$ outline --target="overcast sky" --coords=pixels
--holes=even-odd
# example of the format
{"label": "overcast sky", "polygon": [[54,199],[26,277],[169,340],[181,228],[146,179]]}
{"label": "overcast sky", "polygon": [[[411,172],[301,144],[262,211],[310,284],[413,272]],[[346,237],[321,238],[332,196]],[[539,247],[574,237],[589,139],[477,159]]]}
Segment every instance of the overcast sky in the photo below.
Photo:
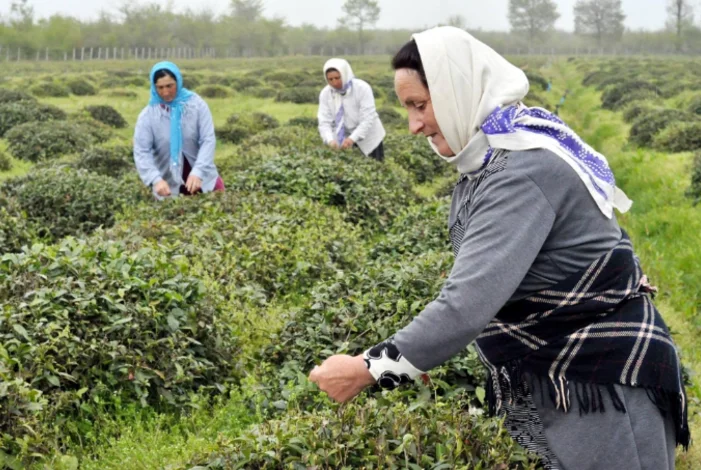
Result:
{"label": "overcast sky", "polygon": [[[377,26],[381,28],[398,28],[419,29],[426,26],[432,26],[443,21],[451,15],[460,14],[466,19],[469,28],[480,28],[486,30],[509,30],[507,15],[508,0],[380,0],[381,16]],[[286,18],[288,24],[298,25],[304,22],[323,27],[335,28],[344,0],[264,0],[266,16],[277,16]],[[112,12],[116,11],[116,6],[125,3],[121,0],[30,0],[38,17],[46,17],[58,13],[85,19],[95,18],[101,10]],[[623,8],[626,15],[626,26],[631,29],[645,29],[652,30],[664,27],[666,16],[666,0],[622,0]],[[229,5],[229,0],[203,0],[196,2],[185,0],[171,0],[175,10],[181,11],[186,7],[201,9],[207,7],[216,13],[224,13]],[[560,18],[556,25],[559,29],[573,30],[573,6],[576,0],[555,0],[559,7]],[[0,0],[0,14],[7,15],[12,0]],[[165,4],[166,0],[160,0],[156,3]],[[141,0],[136,3],[148,3]]]}

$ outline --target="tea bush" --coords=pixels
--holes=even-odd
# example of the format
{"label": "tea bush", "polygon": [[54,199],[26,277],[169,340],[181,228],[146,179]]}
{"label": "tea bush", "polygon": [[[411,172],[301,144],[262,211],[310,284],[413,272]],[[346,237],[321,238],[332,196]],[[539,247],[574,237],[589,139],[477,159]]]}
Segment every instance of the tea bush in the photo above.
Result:
{"label": "tea bush", "polygon": [[202,84],[201,80],[199,79],[195,76],[188,74],[183,76],[183,87],[190,90],[193,90],[198,87]]}
{"label": "tea bush", "polygon": [[96,95],[97,91],[94,86],[84,79],[80,78],[76,78],[67,82],[67,86],[71,93],[77,96],[87,96]]}
{"label": "tea bush", "polygon": [[298,104],[314,104],[318,103],[319,97],[319,89],[311,87],[297,87],[295,88],[281,89],[276,96],[276,101],[281,102],[290,102]]}
{"label": "tea bush", "polygon": [[91,116],[93,119],[115,128],[123,128],[127,127],[127,122],[117,110],[108,105],[91,105],[84,108]]}
{"label": "tea bush", "polygon": [[693,151],[701,149],[701,122],[675,122],[668,126],[654,138],[654,147],[667,152],[676,152]]}
{"label": "tea bush", "polygon": [[547,79],[541,75],[537,73],[533,72],[525,72],[527,78],[531,86],[535,88],[536,87],[540,88],[542,91],[546,91],[548,89],[549,83]]}
{"label": "tea bush", "polygon": [[[349,222],[385,226],[399,212],[416,198],[411,186],[410,178],[405,174],[401,174],[369,158],[363,158],[356,152],[339,152],[319,150],[305,153],[283,154],[261,161],[252,162],[250,168],[237,174],[231,182],[232,186],[244,191],[260,191],[304,196],[341,209]],[[279,129],[292,129],[290,126]]]}
{"label": "tea bush", "polygon": [[444,199],[411,206],[398,216],[388,228],[385,236],[371,250],[370,255],[374,260],[382,256],[387,256],[392,259],[409,254],[418,255],[430,251],[451,252],[451,246],[447,228],[450,205],[450,199]]}
{"label": "tea bush", "polygon": [[659,88],[649,82],[634,80],[636,81],[627,81],[607,89],[602,96],[602,108],[612,110],[618,110],[627,103],[639,99],[659,96]]}
{"label": "tea bush", "polygon": [[5,172],[11,170],[13,165],[11,157],[6,153],[2,151],[0,151],[0,172]]}
{"label": "tea bush", "polygon": [[110,126],[100,121],[93,118],[90,113],[84,110],[85,111],[78,112],[68,117],[69,122],[82,128],[88,137],[94,142],[105,142],[111,139],[113,135],[113,128]]}
{"label": "tea bush", "polygon": [[133,157],[133,148],[125,145],[118,145],[120,146],[103,147],[98,146],[89,148],[82,153],[76,163],[77,168],[83,169],[106,176],[117,178],[130,171],[135,171],[135,165]]}
{"label": "tea bush", "polygon": [[318,119],[315,117],[310,117],[301,116],[295,117],[290,119],[287,123],[288,126],[298,126],[310,129],[318,129]]}
{"label": "tea bush", "polygon": [[265,86],[259,87],[254,87],[246,89],[244,92],[245,93],[258,98],[275,98],[278,93],[274,88]]}
{"label": "tea bush", "polygon": [[56,106],[28,101],[20,101],[0,104],[0,137],[2,137],[12,128],[23,123],[38,121],[43,122],[53,120],[64,120],[68,117],[65,112]]}
{"label": "tea bush", "polygon": [[630,130],[629,137],[629,141],[640,146],[648,146],[652,144],[654,137],[672,123],[679,121],[683,122],[694,120],[694,116],[686,112],[673,109],[653,109],[648,112],[642,112],[633,123]]}
{"label": "tea bush", "polygon": [[232,96],[232,91],[224,86],[218,85],[206,85],[200,87],[196,89],[197,94],[204,98],[226,98]]}
{"label": "tea bush", "polygon": [[157,245],[134,252],[126,251],[121,243],[99,243],[83,240],[68,239],[56,246],[35,246],[29,252],[0,259],[0,299],[3,305],[3,320],[0,324],[0,373],[4,384],[10,384],[10,393],[0,394],[0,403],[4,411],[0,420],[3,451],[28,459],[46,453],[52,448],[97,432],[100,413],[108,414],[132,402],[162,410],[187,408],[192,391],[223,391],[237,376],[238,333],[222,307],[227,302],[205,288],[198,278],[188,274],[188,261]]}
{"label": "tea bush", "polygon": [[216,134],[220,140],[232,143],[239,143],[244,139],[265,130],[272,129],[279,127],[279,122],[273,117],[260,111],[247,114],[241,114],[239,113],[229,116],[224,126],[216,129]]}
{"label": "tea bush", "polygon": [[231,80],[230,86],[235,90],[242,92],[253,88],[257,88],[263,86],[262,82],[256,78],[248,77],[236,77]]}
{"label": "tea bush", "polygon": [[315,128],[310,128],[295,126],[285,126],[261,132],[258,134],[245,139],[243,146],[247,148],[263,145],[278,147],[291,152],[296,151],[305,151],[324,146]]}
{"label": "tea bush", "polygon": [[31,245],[33,241],[38,238],[35,228],[18,205],[16,200],[0,195],[0,255],[11,252],[19,252],[23,245]]}
{"label": "tea bush", "polygon": [[87,148],[95,139],[93,131],[84,124],[64,121],[53,121],[49,124],[42,122],[29,122],[14,127],[4,135],[9,144],[8,149],[15,158],[32,162],[36,162],[47,159],[52,159],[64,154],[79,152]]}
{"label": "tea bush", "polygon": [[264,75],[264,80],[269,83],[279,82],[285,86],[283,87],[294,87],[300,83],[304,79],[303,75],[287,71],[281,70],[275,70]]}
{"label": "tea bush", "polygon": [[68,97],[70,93],[69,89],[65,86],[58,83],[52,82],[45,82],[31,87],[30,91],[34,96],[43,97]]}
{"label": "tea bush", "polygon": [[174,247],[173,251],[188,259],[194,260],[204,276],[244,296],[254,293],[265,298],[290,294],[298,295],[310,288],[321,278],[333,277],[338,270],[355,269],[360,258],[359,235],[356,228],[344,222],[341,214],[334,210],[301,198],[237,193],[229,190],[225,193],[178,199],[127,211],[115,227],[105,232],[105,238],[133,240],[136,249],[142,240]]}
{"label": "tea bush", "polygon": [[645,113],[649,113],[654,107],[653,105],[648,102],[642,103],[634,103],[626,107],[623,113],[623,118],[625,122],[630,123],[634,121],[641,115]]}
{"label": "tea bush", "polygon": [[31,220],[41,227],[42,234],[53,239],[61,238],[67,235],[86,234],[101,226],[111,226],[114,221],[115,213],[121,210],[125,202],[121,194],[121,189],[118,181],[112,178],[81,170],[65,167],[61,168],[48,168],[6,181],[2,186],[2,190],[11,197],[15,198],[19,206]]}
{"label": "tea bush", "polygon": [[416,136],[406,133],[391,133],[386,136],[384,143],[386,154],[396,163],[410,173],[416,182],[421,183],[428,181],[441,174],[444,174],[451,169],[432,149],[424,136]]}
{"label": "tea bush", "polygon": [[697,115],[701,115],[701,96],[695,96],[691,101],[688,107],[689,112]]}
{"label": "tea bush", "polygon": [[115,90],[110,90],[107,94],[107,96],[111,97],[122,98],[135,98],[138,96],[137,93],[131,90],[121,89],[113,89]]}
{"label": "tea bush", "polygon": [[387,106],[376,109],[380,119],[384,126],[391,127],[396,127],[405,125],[406,121],[404,117],[397,111],[394,108]]}
{"label": "tea bush", "polygon": [[0,104],[10,103],[24,101],[37,102],[36,98],[24,92],[20,91],[3,88],[0,88]]}
{"label": "tea bush", "polygon": [[693,161],[691,171],[691,183],[687,193],[688,196],[693,199],[695,204],[701,203],[701,153],[697,153]]}

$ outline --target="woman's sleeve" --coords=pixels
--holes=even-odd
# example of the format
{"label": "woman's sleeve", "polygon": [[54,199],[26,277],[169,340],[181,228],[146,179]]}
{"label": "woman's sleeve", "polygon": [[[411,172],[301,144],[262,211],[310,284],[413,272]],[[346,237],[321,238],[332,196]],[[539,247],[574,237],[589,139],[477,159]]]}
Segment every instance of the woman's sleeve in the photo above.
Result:
{"label": "woman's sleeve", "polygon": [[318,129],[323,142],[327,145],[334,140],[333,125],[335,117],[333,110],[329,107],[328,98],[325,88],[320,92],[319,99],[319,106],[317,118],[318,118]]}
{"label": "woman's sleeve", "polygon": [[350,136],[351,141],[358,142],[365,139],[378,116],[376,109],[375,101],[372,89],[369,84],[365,84],[361,87],[359,87],[360,94],[359,105],[360,107],[359,112],[360,116],[359,120],[359,124]]}
{"label": "woman's sleeve", "polygon": [[133,153],[135,164],[141,180],[147,186],[151,186],[160,181],[162,177],[155,163],[153,153],[154,138],[148,114],[142,111],[138,118],[135,128],[133,143]]}
{"label": "woman's sleeve", "polygon": [[211,112],[207,104],[204,100],[199,100],[197,117],[198,133],[199,137],[198,144],[198,152],[196,161],[191,174],[201,179],[204,179],[205,174],[215,170],[214,162],[216,143],[215,131]]}

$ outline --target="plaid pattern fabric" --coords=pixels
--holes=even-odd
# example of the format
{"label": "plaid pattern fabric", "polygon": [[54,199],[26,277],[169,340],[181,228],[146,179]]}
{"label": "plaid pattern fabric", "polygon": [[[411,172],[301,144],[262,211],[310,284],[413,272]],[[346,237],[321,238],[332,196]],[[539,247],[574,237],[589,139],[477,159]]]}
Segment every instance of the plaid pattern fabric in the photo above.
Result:
{"label": "plaid pattern fabric", "polygon": [[491,413],[499,413],[502,403],[504,382],[515,388],[527,375],[547,378],[550,394],[557,408],[567,412],[571,409],[570,381],[574,386],[581,411],[596,411],[597,394],[602,386],[607,388],[615,403],[616,399],[612,384],[646,388],[649,395],[663,413],[672,413],[676,427],[677,443],[688,447],[687,405],[677,351],[666,325],[651,300],[651,289],[642,273],[629,238],[624,232],[618,245],[583,271],[569,277],[551,288],[505,306],[477,339],[480,355],[490,373],[488,392]]}

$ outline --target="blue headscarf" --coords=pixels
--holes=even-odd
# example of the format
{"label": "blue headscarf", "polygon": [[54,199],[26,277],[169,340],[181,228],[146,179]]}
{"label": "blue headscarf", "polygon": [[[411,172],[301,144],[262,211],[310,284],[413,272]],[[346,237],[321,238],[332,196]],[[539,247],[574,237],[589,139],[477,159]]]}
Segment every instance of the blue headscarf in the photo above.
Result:
{"label": "blue headscarf", "polygon": [[[183,81],[181,73],[178,67],[173,62],[164,61],[154,65],[150,72],[151,94],[149,105],[164,105],[170,107],[170,148],[171,166],[180,166],[180,156],[182,145],[182,135],[181,118],[184,105],[195,93],[183,87]],[[172,102],[166,102],[158,95],[154,81],[154,75],[160,70],[166,70],[170,72],[175,76],[177,89],[177,93]]]}

